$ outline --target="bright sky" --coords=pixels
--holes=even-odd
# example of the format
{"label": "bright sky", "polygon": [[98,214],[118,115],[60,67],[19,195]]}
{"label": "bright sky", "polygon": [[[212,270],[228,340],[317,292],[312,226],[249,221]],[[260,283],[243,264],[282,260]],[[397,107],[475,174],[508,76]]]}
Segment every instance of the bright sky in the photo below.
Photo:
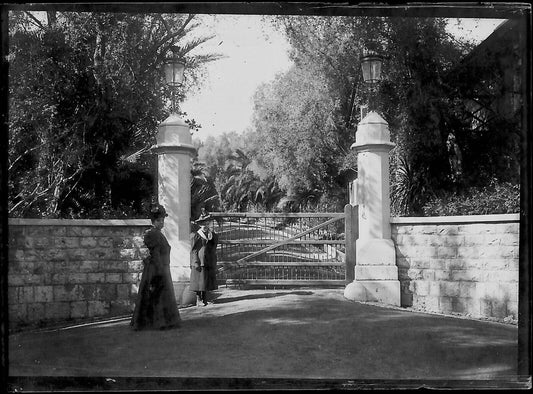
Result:
{"label": "bright sky", "polygon": [[[179,107],[203,126],[193,137],[204,141],[209,136],[217,136],[225,132],[234,131],[241,133],[251,126],[251,122],[253,103],[252,98],[256,89],[261,83],[271,81],[277,73],[285,71],[291,66],[287,53],[289,46],[282,34],[277,32],[266,23],[262,23],[260,15],[201,15],[206,34],[216,34],[215,38],[202,45],[205,51],[225,54],[227,58],[213,62],[207,66],[208,80],[198,93],[189,96]],[[468,37],[475,42],[482,42],[504,19],[462,19],[459,25],[457,19],[450,19],[450,30],[455,34]]]}

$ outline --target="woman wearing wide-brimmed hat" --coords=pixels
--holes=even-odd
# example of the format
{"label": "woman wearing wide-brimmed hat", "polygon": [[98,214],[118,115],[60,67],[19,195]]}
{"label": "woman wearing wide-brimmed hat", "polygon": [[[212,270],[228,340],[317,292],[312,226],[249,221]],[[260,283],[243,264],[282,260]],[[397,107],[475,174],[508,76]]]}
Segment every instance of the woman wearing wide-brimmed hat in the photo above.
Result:
{"label": "woman wearing wide-brimmed hat", "polygon": [[200,228],[191,234],[191,256],[190,263],[191,269],[190,286],[190,290],[196,292],[197,298],[197,306],[207,305],[207,292],[218,288],[216,278],[217,264],[216,249],[218,242],[218,236],[213,230],[208,227],[213,218],[203,208],[201,215],[195,222]]}
{"label": "woman wearing wide-brimmed hat", "polygon": [[167,329],[180,327],[180,316],[175,297],[170,270],[170,246],[166,238],[161,231],[164,226],[164,220],[168,215],[162,205],[156,204],[151,208],[150,215],[152,227],[144,233],[144,242],[149,251],[149,256],[143,260],[144,265],[135,308],[132,319],[131,324],[135,330],[150,329]]}

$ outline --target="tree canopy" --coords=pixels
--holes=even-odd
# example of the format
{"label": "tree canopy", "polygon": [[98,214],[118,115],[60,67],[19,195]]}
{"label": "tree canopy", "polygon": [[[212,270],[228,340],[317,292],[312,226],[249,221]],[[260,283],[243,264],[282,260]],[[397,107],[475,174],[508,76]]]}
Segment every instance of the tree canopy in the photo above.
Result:
{"label": "tree canopy", "polygon": [[[161,65],[171,46],[178,45],[187,65],[184,93],[200,79],[203,65],[218,58],[216,54],[195,56],[193,50],[212,37],[192,38],[191,32],[198,27],[193,14],[149,14],[74,12],[48,12],[46,18],[38,18],[30,12],[10,12],[10,76],[10,80],[9,212],[10,216],[41,217],[101,217],[107,210],[129,215],[142,214],[141,204],[149,203],[153,193],[153,158],[133,154],[153,144],[158,123],[168,115],[169,88],[165,85]],[[189,119],[191,126],[196,127],[195,119]]]}
{"label": "tree canopy", "polygon": [[[489,150],[478,144],[484,138],[471,127],[471,114],[465,104],[464,86],[470,83],[471,79],[456,79],[454,73],[461,60],[473,47],[473,43],[458,41],[446,31],[446,21],[441,18],[313,17],[279,16],[275,25],[287,34],[291,47],[290,55],[295,67],[259,89],[255,97],[255,131],[261,144],[259,156],[287,194],[304,202],[310,199],[297,196],[313,196],[313,204],[325,204],[326,200],[338,210],[347,202],[346,193],[348,182],[356,176],[356,164],[349,147],[355,140],[357,123],[361,120],[358,107],[366,103],[371,93],[361,78],[360,57],[366,49],[386,54],[383,80],[372,95],[372,109],[380,112],[389,124],[392,140],[396,145],[391,155],[393,212],[397,214],[422,214],[425,204],[441,192],[479,185],[503,174],[503,168],[494,165],[494,160],[468,162],[468,167],[461,159],[463,149],[471,149],[507,157],[516,157],[517,143],[491,144]],[[499,139],[509,141],[513,133],[499,130]],[[483,154],[474,153],[472,157],[482,158]]]}

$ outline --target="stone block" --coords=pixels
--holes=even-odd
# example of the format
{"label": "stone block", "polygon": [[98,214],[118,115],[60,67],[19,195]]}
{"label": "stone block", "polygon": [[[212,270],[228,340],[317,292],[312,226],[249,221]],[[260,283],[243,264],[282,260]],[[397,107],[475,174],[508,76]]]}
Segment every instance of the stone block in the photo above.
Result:
{"label": "stone block", "polygon": [[106,280],[105,278],[106,283],[122,283],[122,274],[118,273],[106,273],[105,276]]}
{"label": "stone block", "polygon": [[32,261],[30,260],[26,260],[25,257],[25,251],[20,249],[16,249],[10,248],[8,252],[8,260],[11,265],[11,262],[20,261]]}
{"label": "stone block", "polygon": [[516,301],[508,301],[507,304],[507,316],[511,316],[514,319],[518,319],[518,302]]}
{"label": "stone block", "polygon": [[136,298],[138,294],[138,285],[136,284],[131,284],[130,287],[130,294],[132,298],[136,299]]}
{"label": "stone block", "polygon": [[66,249],[67,255],[67,259],[71,261],[97,260],[93,257],[94,251],[94,249],[77,248],[74,248],[70,249]]}
{"label": "stone block", "polygon": [[131,238],[133,248],[142,249],[145,247],[144,242],[144,238],[142,235],[138,235]]}
{"label": "stone block", "polygon": [[87,276],[87,283],[105,283],[105,280],[106,274],[102,273],[88,273]]}
{"label": "stone block", "polygon": [[12,305],[8,305],[8,314],[10,323],[18,324],[27,322],[27,304],[14,304]]}
{"label": "stone block", "polygon": [[118,258],[118,254],[119,254],[117,250],[109,248],[105,249],[101,248],[103,249],[90,249],[88,256],[90,257],[90,260],[95,260],[108,261],[117,260]]}
{"label": "stone block", "polygon": [[68,319],[70,316],[70,307],[69,302],[56,302],[52,303],[45,303],[45,315],[46,319]]}
{"label": "stone block", "polygon": [[25,275],[17,275],[9,274],[8,276],[8,280],[9,286],[20,286],[25,284]]}
{"label": "stone block", "polygon": [[139,278],[139,274],[137,273],[125,273],[123,274],[122,275],[122,279],[123,283],[133,283],[137,282]]}
{"label": "stone block", "polygon": [[92,236],[89,236],[85,237],[80,237],[79,242],[80,247],[85,248],[93,248],[98,246],[98,240],[96,237]]}
{"label": "stone block", "polygon": [[438,282],[440,285],[440,296],[443,297],[458,297],[462,296],[461,291],[461,282],[453,282],[441,281],[443,282]]}
{"label": "stone block", "polygon": [[18,298],[18,287],[15,287],[10,285],[8,288],[8,305],[17,304],[19,303]]}
{"label": "stone block", "polygon": [[42,253],[41,260],[51,262],[65,261],[68,260],[67,251],[67,249],[49,249],[42,251]]}
{"label": "stone block", "polygon": [[429,295],[430,291],[430,283],[432,283],[433,282],[423,281],[414,281],[413,284],[413,292],[420,296],[425,296]]}
{"label": "stone block", "polygon": [[438,312],[439,310],[439,298],[435,296],[423,296],[413,295],[413,308],[425,311]]}
{"label": "stone block", "polygon": [[481,234],[493,233],[497,232],[497,225],[488,223],[469,223],[465,224],[462,224],[458,226],[459,233],[466,234],[474,234],[472,235]]}
{"label": "stone block", "polygon": [[75,302],[71,302],[70,305],[70,317],[73,318],[82,318],[87,317],[88,313],[88,310],[87,301],[79,301]]}
{"label": "stone block", "polygon": [[423,279],[423,270],[418,268],[411,268],[407,270],[407,275],[410,279],[414,281]]}
{"label": "stone block", "polygon": [[117,285],[115,284],[109,284],[105,283],[107,284],[96,284],[96,291],[95,300],[104,301],[110,301],[116,299],[117,295],[117,288],[116,290]]}
{"label": "stone block", "polygon": [[444,296],[440,296],[442,297],[439,297],[439,311],[446,314],[450,314],[453,310],[453,297]]}
{"label": "stone block", "polygon": [[77,272],[79,271],[80,263],[79,261],[72,261],[65,260],[61,261],[58,261],[54,262],[54,270],[56,274],[68,274],[73,272]]}
{"label": "stone block", "polygon": [[519,277],[518,276],[518,271],[500,270],[486,270],[485,273],[485,280],[489,282],[511,283],[518,282]]}
{"label": "stone block", "polygon": [[359,239],[356,241],[357,257],[357,265],[396,265],[396,256],[394,244],[391,239]]}
{"label": "stone block", "polygon": [[443,270],[447,269],[447,262],[449,261],[448,259],[436,258],[432,258],[430,259],[429,260],[429,266],[428,268],[435,270]]}
{"label": "stone block", "polygon": [[106,248],[112,248],[113,246],[113,239],[112,237],[108,237],[102,236],[97,238],[98,246]]}
{"label": "stone block", "polygon": [[80,246],[80,242],[78,237],[57,237],[53,239],[54,245],[54,247],[59,248],[77,248]]}
{"label": "stone block", "polygon": [[25,275],[32,274],[34,270],[35,264],[34,262],[28,261],[19,260],[9,261],[9,272],[13,274]]}
{"label": "stone block", "polygon": [[27,285],[35,285],[42,284],[44,275],[28,274],[30,275],[24,275],[24,283]]}
{"label": "stone block", "polygon": [[492,299],[484,298],[480,299],[479,300],[479,307],[478,316],[492,317],[493,316],[492,309],[493,304]]}
{"label": "stone block", "polygon": [[52,302],[54,298],[53,297],[53,286],[35,286],[34,289],[34,300],[37,302]]}
{"label": "stone block", "polygon": [[478,283],[476,282],[458,282],[459,284],[459,293],[460,297],[465,298],[471,298],[476,297],[477,291],[477,287]]}
{"label": "stone block", "polygon": [[413,227],[412,225],[408,225],[396,224],[391,227],[392,231],[397,234],[412,234],[413,232]]}
{"label": "stone block", "polygon": [[457,235],[459,234],[459,227],[460,226],[451,224],[449,225],[437,225],[436,228],[436,234],[440,236]]}
{"label": "stone block", "polygon": [[438,249],[437,250],[436,254],[439,259],[449,259],[456,258],[458,253],[458,248],[454,246],[440,246],[436,248]]}
{"label": "stone block", "polygon": [[101,261],[99,265],[99,271],[108,273],[111,272],[116,272],[120,273],[127,272],[128,267],[128,263],[123,261],[119,261],[107,260],[105,261]]}
{"label": "stone block", "polygon": [[400,306],[400,282],[396,280],[382,281],[376,280],[374,281],[355,281],[347,285],[344,292],[344,297],[354,301],[373,302],[377,302],[390,305]]}
{"label": "stone block", "polygon": [[48,249],[40,250],[42,249],[27,249],[23,251],[23,260],[26,261],[33,261],[33,262],[46,260],[46,256],[49,251]]}
{"label": "stone block", "polygon": [[136,258],[134,249],[119,249],[119,258],[122,259],[132,260]]}
{"label": "stone block", "polygon": [[87,226],[68,226],[67,229],[66,234],[67,236],[80,237],[89,237],[93,235],[96,231],[98,229],[97,227]]}
{"label": "stone block", "polygon": [[498,227],[498,231],[501,233],[508,234],[519,234],[519,223],[505,223],[507,224],[502,224]]}
{"label": "stone block", "polygon": [[472,269],[473,270],[455,270],[451,272],[451,277],[450,275],[451,280],[456,281],[481,281],[485,280],[485,272],[480,270],[476,270]]}
{"label": "stone block", "polygon": [[109,312],[109,302],[101,301],[88,301],[87,304],[87,317],[93,317],[104,316],[108,314]]}
{"label": "stone block", "polygon": [[29,226],[25,227],[25,234],[29,236],[47,236],[51,238],[60,237],[66,235],[66,227],[61,225],[55,226]]}
{"label": "stone block", "polygon": [[133,312],[135,305],[131,301],[127,300],[121,300],[117,301],[111,301],[110,303],[109,310],[109,314],[113,316],[126,314],[130,314]]}
{"label": "stone block", "polygon": [[494,300],[491,300],[492,305],[491,309],[491,313],[490,317],[494,317],[500,319],[502,319],[508,316],[507,303],[505,300],[496,299],[492,299]]}
{"label": "stone block", "polygon": [[70,273],[66,275],[67,283],[75,283],[79,284],[86,283],[87,281],[87,275],[89,274],[83,273]]}
{"label": "stone block", "polygon": [[63,274],[63,273],[61,274],[55,274],[51,275],[52,283],[55,284],[63,284],[67,283],[66,277],[67,279],[67,274]]}
{"label": "stone block", "polygon": [[45,303],[32,303],[27,305],[27,317],[29,322],[33,322],[34,323],[39,322],[45,320],[46,316],[45,311]]}
{"label": "stone block", "polygon": [[434,271],[434,277],[436,281],[446,281],[450,280],[451,274],[450,270],[446,270],[436,269]]}
{"label": "stone block", "polygon": [[355,265],[355,280],[398,280],[398,269],[396,266],[378,265],[374,266],[366,265]]}
{"label": "stone block", "polygon": [[86,300],[97,300],[97,296],[98,294],[96,284],[83,284],[85,285],[80,285],[80,292],[81,290],[83,296],[82,300],[88,301]]}
{"label": "stone block", "polygon": [[130,298],[130,285],[128,284],[121,284],[117,285],[117,299],[122,300],[129,300]]}
{"label": "stone block", "polygon": [[49,262],[43,261],[45,262],[35,262],[34,265],[34,269],[33,273],[39,275],[47,274],[51,274],[56,272],[55,267],[55,263],[53,262]]}
{"label": "stone block", "polygon": [[486,246],[480,250],[479,257],[487,259],[500,258],[511,258],[515,257],[515,247],[511,246]]}
{"label": "stone block", "polygon": [[18,287],[18,299],[19,303],[30,303],[34,302],[34,290],[33,286],[21,286],[23,287]]}
{"label": "stone block", "polygon": [[485,234],[469,234],[465,236],[464,235],[465,239],[463,246],[468,247],[481,247],[485,246],[488,238]]}
{"label": "stone block", "polygon": [[505,269],[507,270],[514,271],[518,271],[519,269],[519,258],[514,258],[510,259],[505,259]]}
{"label": "stone block", "polygon": [[53,293],[54,301],[59,302],[79,301],[83,300],[83,295],[82,288],[78,285],[67,284],[65,285],[61,285],[53,286]]}
{"label": "stone block", "polygon": [[83,261],[79,262],[79,266],[78,269],[80,272],[87,273],[98,273],[99,269],[100,263],[99,261],[92,261],[86,260],[88,261]]}

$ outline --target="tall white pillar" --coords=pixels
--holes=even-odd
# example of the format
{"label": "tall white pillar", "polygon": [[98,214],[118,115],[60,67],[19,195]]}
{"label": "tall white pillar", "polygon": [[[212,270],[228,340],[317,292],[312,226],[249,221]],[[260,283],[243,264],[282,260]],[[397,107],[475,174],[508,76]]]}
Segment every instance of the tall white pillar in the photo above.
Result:
{"label": "tall white pillar", "polygon": [[177,303],[181,305],[186,305],[196,301],[195,294],[189,291],[190,271],[190,225],[191,193],[190,182],[191,158],[196,150],[192,143],[192,139],[189,126],[176,114],[172,114],[160,124],[156,138],[157,144],[151,148],[152,152],[158,155],[158,201],[166,210],[168,214],[163,231],[171,247],[170,260],[170,267]]}
{"label": "tall white pillar", "polygon": [[356,200],[359,207],[359,237],[356,242],[356,260],[354,281],[346,286],[344,294],[346,298],[359,301],[373,301],[400,306],[400,284],[398,278],[398,269],[396,265],[395,247],[391,238],[390,214],[389,177],[389,152],[395,146],[390,140],[390,135],[387,122],[376,112],[369,112],[359,124],[356,136],[356,142],[350,147],[357,152],[358,174],[356,189]]}

